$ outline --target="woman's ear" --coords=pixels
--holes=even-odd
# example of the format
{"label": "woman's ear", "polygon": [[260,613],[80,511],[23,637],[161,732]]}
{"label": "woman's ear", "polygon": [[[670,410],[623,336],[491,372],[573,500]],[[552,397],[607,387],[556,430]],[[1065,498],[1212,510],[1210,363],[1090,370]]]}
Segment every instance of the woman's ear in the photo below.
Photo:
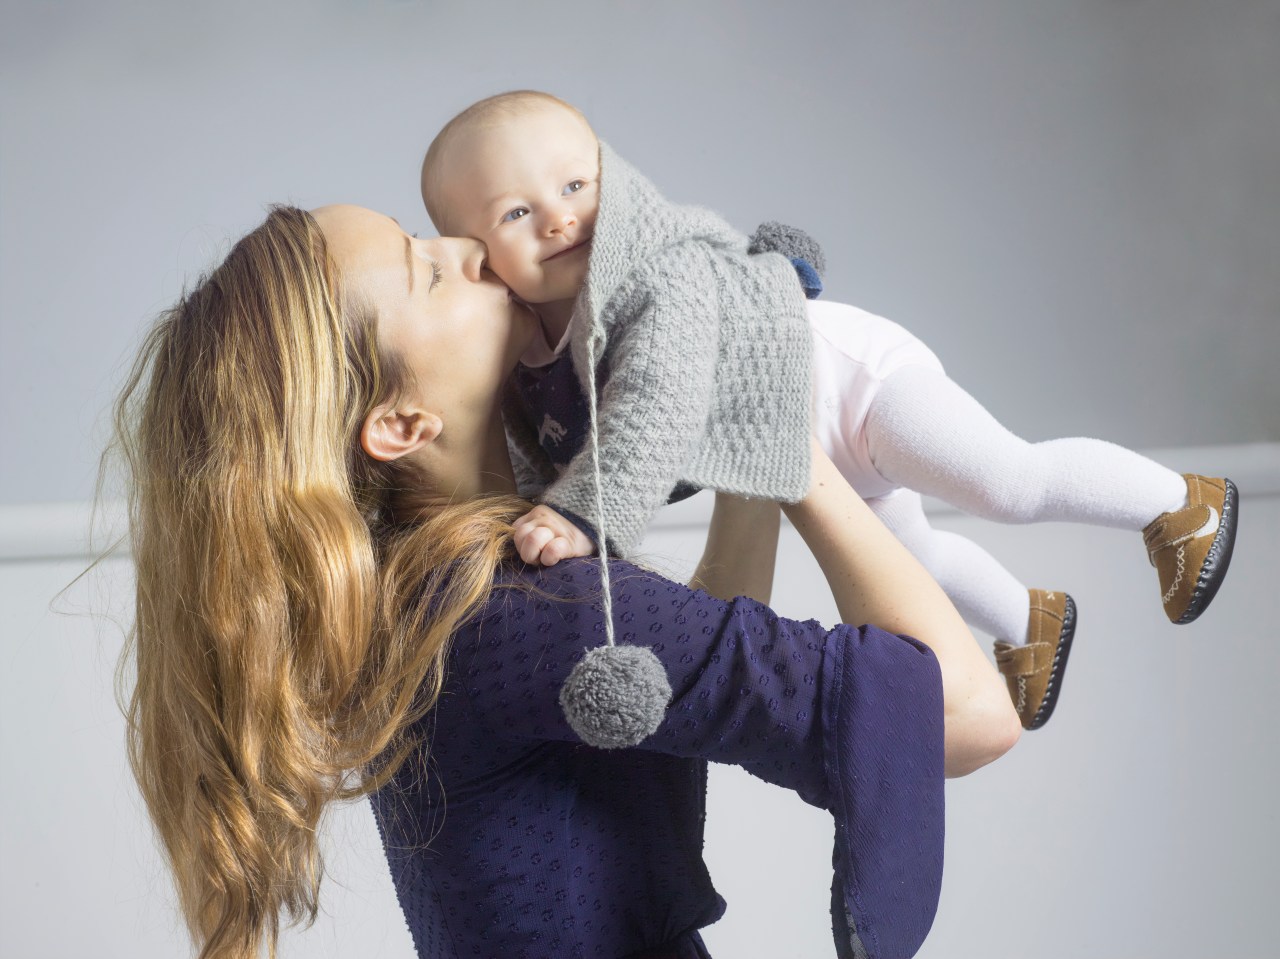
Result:
{"label": "woman's ear", "polygon": [[393,461],[417,450],[437,439],[443,427],[443,423],[439,416],[417,409],[400,410],[390,405],[381,405],[373,410],[364,421],[360,435],[361,445],[368,455],[380,461]]}

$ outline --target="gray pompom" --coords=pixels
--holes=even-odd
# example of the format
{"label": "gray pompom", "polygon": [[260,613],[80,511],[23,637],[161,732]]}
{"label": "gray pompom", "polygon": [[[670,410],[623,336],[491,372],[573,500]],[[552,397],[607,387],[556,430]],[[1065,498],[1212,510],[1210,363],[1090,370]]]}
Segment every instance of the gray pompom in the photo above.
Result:
{"label": "gray pompom", "polygon": [[672,692],[664,667],[650,648],[629,645],[594,647],[573,669],[561,689],[559,701],[568,723],[584,742],[600,748],[622,748],[636,745],[653,733],[661,723]]}
{"label": "gray pompom", "polygon": [[820,246],[809,234],[799,228],[775,221],[770,221],[761,224],[750,238],[748,252],[752,254],[767,252],[779,252],[791,259],[799,258],[808,262],[820,276],[825,274],[825,259]]}

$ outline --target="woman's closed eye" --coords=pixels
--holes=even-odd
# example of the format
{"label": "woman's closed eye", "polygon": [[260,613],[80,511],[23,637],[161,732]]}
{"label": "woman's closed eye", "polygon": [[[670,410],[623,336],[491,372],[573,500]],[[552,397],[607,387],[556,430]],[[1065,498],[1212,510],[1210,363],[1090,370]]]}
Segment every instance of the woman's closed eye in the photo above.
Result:
{"label": "woman's closed eye", "polygon": [[[429,293],[435,289],[443,279],[443,271],[439,261],[428,257],[422,257],[430,266],[432,273],[432,278],[427,291]],[[419,235],[416,231],[410,235],[416,239]]]}

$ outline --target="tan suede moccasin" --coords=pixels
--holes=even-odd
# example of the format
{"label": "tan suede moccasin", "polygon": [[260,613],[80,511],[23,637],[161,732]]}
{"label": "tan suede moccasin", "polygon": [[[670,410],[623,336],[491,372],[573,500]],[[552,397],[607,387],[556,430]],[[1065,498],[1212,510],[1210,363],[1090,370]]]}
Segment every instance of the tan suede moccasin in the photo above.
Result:
{"label": "tan suede moccasin", "polygon": [[1238,491],[1229,479],[1210,478],[1193,474],[1184,474],[1188,492],[1188,506],[1162,514],[1142,531],[1151,564],[1157,569],[1165,613],[1174,624],[1186,624],[1197,618],[1214,598],[1229,567],[1234,544],[1238,515]]}
{"label": "tan suede moccasin", "polygon": [[1033,589],[1029,591],[1031,608],[1026,646],[1017,646],[998,640],[994,648],[997,667],[1005,677],[1008,688],[1023,727],[1028,730],[1038,729],[1048,721],[1053,712],[1062,683],[1076,625],[1076,607],[1071,597],[1065,593]]}

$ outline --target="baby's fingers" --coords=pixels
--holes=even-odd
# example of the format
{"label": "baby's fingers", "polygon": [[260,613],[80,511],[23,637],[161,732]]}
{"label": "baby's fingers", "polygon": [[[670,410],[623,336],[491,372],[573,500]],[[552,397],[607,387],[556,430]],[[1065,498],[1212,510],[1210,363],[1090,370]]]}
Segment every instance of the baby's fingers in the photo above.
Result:
{"label": "baby's fingers", "polygon": [[515,520],[512,525],[514,530],[519,530],[532,523],[536,523],[539,518],[539,510],[542,507],[535,507]]}
{"label": "baby's fingers", "polygon": [[565,536],[556,536],[542,550],[540,561],[543,566],[553,566],[562,560],[578,554],[574,552],[573,545]]}
{"label": "baby's fingers", "polygon": [[556,537],[552,530],[543,526],[525,526],[514,531],[513,541],[520,556],[526,563],[538,564],[543,548]]}

